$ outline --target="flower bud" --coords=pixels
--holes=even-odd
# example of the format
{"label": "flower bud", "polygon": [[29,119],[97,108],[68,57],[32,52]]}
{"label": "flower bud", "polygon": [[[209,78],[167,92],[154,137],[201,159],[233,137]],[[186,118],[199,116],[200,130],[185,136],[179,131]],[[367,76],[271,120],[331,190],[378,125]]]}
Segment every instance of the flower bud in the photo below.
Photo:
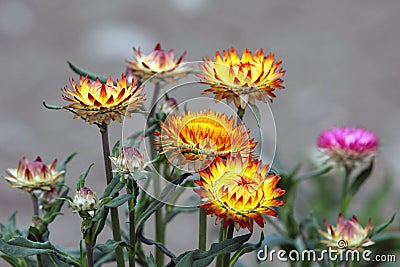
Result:
{"label": "flower bud", "polygon": [[111,160],[118,169],[118,171],[126,174],[135,172],[139,172],[143,170],[144,168],[144,156],[142,152],[137,149],[133,147],[124,147],[122,150],[121,154],[116,158],[117,157],[110,157]]}
{"label": "flower bud", "polygon": [[96,209],[98,206],[96,193],[86,187],[84,187],[77,191],[71,204],[71,207],[76,211],[88,211]]}
{"label": "flower bud", "polygon": [[46,208],[44,209],[51,207],[56,201],[59,196],[55,187],[52,187],[50,191],[42,191],[39,196],[39,200],[41,207]]}
{"label": "flower bud", "polygon": [[169,99],[165,101],[163,105],[161,106],[160,110],[164,113],[168,115],[168,114],[172,113],[174,114],[178,112],[178,104],[175,98],[169,98]]}

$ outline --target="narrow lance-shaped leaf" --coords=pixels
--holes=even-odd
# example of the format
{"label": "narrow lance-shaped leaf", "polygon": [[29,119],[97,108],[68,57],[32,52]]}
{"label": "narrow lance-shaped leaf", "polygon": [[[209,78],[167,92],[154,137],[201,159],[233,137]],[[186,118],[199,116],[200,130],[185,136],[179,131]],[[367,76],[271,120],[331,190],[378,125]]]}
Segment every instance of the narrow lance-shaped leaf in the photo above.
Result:
{"label": "narrow lance-shaped leaf", "polygon": [[231,253],[238,250],[242,245],[250,239],[252,233],[225,240],[219,243],[212,244],[210,250],[205,252],[198,249],[181,254],[178,258],[172,260],[167,266],[172,266],[176,263],[176,267],[184,267],[189,266],[196,267],[200,267],[209,265],[214,259],[216,257],[224,254]]}
{"label": "narrow lance-shaped leaf", "polygon": [[67,62],[69,66],[72,70],[74,72],[79,75],[84,76],[88,76],[89,79],[94,81],[97,77],[99,79],[101,83],[106,83],[108,78],[105,76],[100,75],[92,72],[88,71],[76,66],[70,62],[68,60]]}
{"label": "narrow lance-shaped leaf", "polygon": [[87,169],[83,172],[81,174],[78,180],[77,185],[77,190],[79,190],[85,186],[85,180],[91,168],[94,164],[95,163],[93,163],[89,165]]}
{"label": "narrow lance-shaped leaf", "polygon": [[118,157],[120,153],[119,151],[120,141],[118,140],[113,147],[112,152],[112,156],[114,157]]}
{"label": "narrow lance-shaped leaf", "polygon": [[357,192],[361,186],[371,174],[373,170],[374,165],[374,161],[372,159],[371,161],[367,168],[366,168],[357,176],[353,182],[350,187],[349,194],[350,196],[354,196]]}
{"label": "narrow lance-shaped leaf", "polygon": [[230,267],[233,267],[240,257],[245,254],[256,250],[260,248],[264,239],[264,233],[262,232],[258,243],[254,244],[248,243],[243,245],[235,252],[230,261]]}
{"label": "narrow lance-shaped leaf", "polygon": [[56,171],[62,171],[66,170],[66,166],[78,153],[79,152],[74,152],[72,153],[66,157],[60,162],[58,163],[56,167]]}

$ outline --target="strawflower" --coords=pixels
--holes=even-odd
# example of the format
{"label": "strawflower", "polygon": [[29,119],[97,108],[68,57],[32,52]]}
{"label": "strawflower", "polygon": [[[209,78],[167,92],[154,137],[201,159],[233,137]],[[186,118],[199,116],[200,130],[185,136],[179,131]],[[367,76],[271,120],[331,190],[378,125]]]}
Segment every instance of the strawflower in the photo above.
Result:
{"label": "strawflower", "polygon": [[374,133],[360,127],[358,128],[351,128],[346,126],[342,128],[334,127],[330,130],[326,130],[321,133],[318,139],[318,148],[327,156],[332,160],[338,163],[348,166],[352,166],[354,163],[362,161],[369,158],[377,153],[379,148],[379,144],[378,139]]}
{"label": "strawflower", "polygon": [[366,227],[362,227],[355,216],[348,220],[344,219],[342,214],[339,214],[338,217],[336,227],[328,224],[325,219],[324,224],[327,230],[326,232],[319,230],[319,232],[325,239],[320,242],[330,247],[335,248],[340,250],[354,250],[374,244],[368,237],[373,227],[371,224],[371,219],[368,220]]}
{"label": "strawflower", "polygon": [[245,129],[243,124],[236,126],[234,117],[229,117],[223,113],[213,112],[209,111],[190,112],[169,116],[166,121],[161,123],[161,131],[154,134],[159,138],[154,141],[161,154],[167,154],[167,158],[172,162],[181,165],[188,163],[193,163],[196,169],[200,168],[209,164],[217,156],[226,158],[228,154],[235,155],[240,152],[245,157],[249,156],[253,151],[256,145],[255,141],[249,137],[249,130]]}
{"label": "strawflower", "polygon": [[177,60],[175,59],[174,50],[163,50],[160,44],[158,43],[150,54],[146,55],[141,52],[140,48],[133,48],[134,52],[134,60],[127,60],[128,64],[128,69],[130,73],[138,78],[143,81],[153,77],[151,81],[155,83],[162,81],[169,82],[173,82],[180,78],[185,77],[193,69],[183,62],[186,52],[183,53]]}
{"label": "strawflower", "polygon": [[268,174],[268,165],[263,166],[261,161],[251,159],[251,157],[244,159],[239,154],[234,158],[230,156],[225,160],[218,156],[214,162],[206,169],[199,172],[201,179],[194,182],[201,187],[195,191],[201,198],[202,203],[199,207],[205,210],[207,214],[216,215],[216,224],[221,223],[226,227],[233,223],[236,229],[247,228],[253,232],[253,220],[262,228],[266,222],[262,215],[277,216],[277,212],[271,208],[281,206],[285,203],[277,198],[284,194],[286,191],[276,187],[280,177],[275,174]]}
{"label": "strawflower", "polygon": [[70,81],[73,91],[67,87],[62,89],[63,95],[63,100],[74,102],[64,107],[66,109],[73,110],[75,114],[74,118],[83,118],[91,124],[96,122],[109,124],[111,120],[119,122],[122,122],[122,116],[130,117],[130,112],[141,107],[142,107],[144,100],[143,87],[138,88],[136,84],[136,80],[133,79],[131,84],[127,85],[126,77],[122,74],[121,80],[117,80],[115,87],[111,77],[108,78],[106,84],[102,84],[98,78],[93,82],[89,81],[87,76],[85,77],[80,77],[79,84],[77,84],[72,78]]}
{"label": "strawflower", "polygon": [[219,101],[225,99],[229,105],[233,101],[236,107],[244,109],[248,103],[255,104],[255,100],[266,102],[268,98],[272,99],[277,96],[273,93],[277,89],[284,89],[283,82],[281,78],[285,73],[281,66],[282,61],[275,61],[274,54],[269,54],[265,57],[263,49],[258,50],[253,54],[246,48],[243,53],[241,60],[233,47],[228,51],[223,50],[222,55],[217,51],[213,61],[207,57],[199,66],[202,71],[202,73],[196,75],[205,83],[211,86],[203,92],[206,94],[211,93],[215,94],[215,99]]}
{"label": "strawflower", "polygon": [[10,183],[11,187],[20,189],[24,191],[31,192],[35,190],[45,191],[49,191],[58,183],[63,182],[63,177],[64,171],[56,171],[57,162],[55,159],[51,165],[46,165],[39,156],[33,161],[29,161],[25,156],[19,161],[18,168],[14,169],[7,169],[6,172],[7,176],[4,177],[6,181]]}

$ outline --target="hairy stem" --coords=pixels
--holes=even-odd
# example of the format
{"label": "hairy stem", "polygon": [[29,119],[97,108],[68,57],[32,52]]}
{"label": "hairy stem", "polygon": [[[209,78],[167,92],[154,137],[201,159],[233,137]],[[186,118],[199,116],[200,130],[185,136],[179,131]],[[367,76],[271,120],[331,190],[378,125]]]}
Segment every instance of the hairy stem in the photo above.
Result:
{"label": "hairy stem", "polygon": [[94,267],[93,251],[93,247],[91,243],[86,241],[85,240],[86,253],[87,259],[87,263],[88,267]]}
{"label": "hairy stem", "polygon": [[[219,242],[221,242],[225,240],[227,231],[226,226],[225,228],[221,222],[221,225],[219,235]],[[224,260],[224,255],[218,255],[216,261],[216,265],[214,266],[222,266],[223,258]]]}
{"label": "hairy stem", "polygon": [[348,206],[349,202],[350,202],[348,198],[352,196],[348,196],[348,190],[351,173],[351,168],[346,165],[345,166],[345,174],[342,187],[341,206],[341,212],[344,216]]}
{"label": "hairy stem", "polygon": [[33,214],[34,218],[38,218],[39,216],[39,203],[38,198],[35,194],[35,192],[34,194],[32,191],[31,196],[33,207]]}
{"label": "hairy stem", "polygon": [[[108,125],[103,121],[101,129],[102,143],[104,160],[106,176],[107,184],[109,184],[113,178],[111,162],[110,158],[110,153],[108,133]],[[111,215],[111,219],[113,238],[116,241],[120,241],[121,239],[118,210],[117,208],[111,208],[110,211]],[[115,250],[116,254],[117,267],[124,267],[125,265],[124,260],[123,251],[121,247],[117,247]]]}
{"label": "hairy stem", "polygon": [[[234,238],[233,237],[234,227],[234,223],[231,223],[228,227],[226,238],[226,240]],[[227,254],[223,255],[223,267],[229,267],[230,259],[230,253],[225,253]]]}
{"label": "hairy stem", "polygon": [[[32,192],[31,195],[33,207],[33,220],[37,220],[39,217],[39,202],[38,197],[34,194],[36,193]],[[43,264],[41,254],[37,254],[36,259],[37,257],[37,267],[43,267]],[[42,240],[37,240],[40,241]],[[41,238],[40,236],[39,238]]]}
{"label": "hairy stem", "polygon": [[131,267],[135,267],[136,262],[135,260],[136,252],[135,248],[136,246],[136,242],[135,221],[135,210],[137,197],[139,193],[137,182],[134,179],[132,182],[132,189],[126,189],[128,190],[128,194],[133,194],[134,198],[129,200],[128,204],[129,212],[129,238],[130,244],[132,247],[132,251],[128,254],[129,256],[129,266]]}
{"label": "hairy stem", "polygon": [[206,214],[205,210],[201,209],[199,209],[199,222],[198,245],[199,249],[205,251],[206,249],[207,228],[207,221]]}
{"label": "hairy stem", "polygon": [[[163,216],[162,209],[158,209],[155,214],[155,223],[156,241],[165,244],[165,229],[163,220]],[[158,163],[155,163],[156,170],[153,176],[153,180],[154,194],[155,196],[159,196],[161,189],[160,179],[159,175],[160,167]],[[156,110],[154,106],[159,96],[161,87],[160,88],[160,83],[155,83],[153,95],[150,108],[149,119],[152,118]],[[164,254],[157,248],[155,248],[155,259],[158,267],[164,265]],[[154,137],[154,133],[151,133],[150,135],[151,141],[150,139],[151,154],[153,160],[156,154],[154,147],[153,141]]]}

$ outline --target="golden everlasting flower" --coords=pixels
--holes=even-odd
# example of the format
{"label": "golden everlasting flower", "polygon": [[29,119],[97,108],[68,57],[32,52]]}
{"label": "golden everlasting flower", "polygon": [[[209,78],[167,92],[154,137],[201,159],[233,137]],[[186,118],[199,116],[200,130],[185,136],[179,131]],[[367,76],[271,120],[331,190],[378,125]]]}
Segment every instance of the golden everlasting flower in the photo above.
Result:
{"label": "golden everlasting flower", "polygon": [[155,142],[161,154],[166,153],[167,157],[170,161],[176,160],[179,165],[183,165],[190,162],[194,164],[196,169],[206,165],[212,161],[217,155],[224,157],[231,153],[234,155],[240,152],[244,157],[248,157],[253,151],[257,143],[249,137],[249,130],[245,129],[244,125],[235,126],[235,121],[234,117],[229,117],[223,113],[208,111],[203,111],[199,112],[190,112],[177,115],[174,114],[169,116],[166,121],[161,123],[161,131],[154,134],[159,137]]}
{"label": "golden everlasting flower", "polygon": [[199,172],[201,179],[194,182],[202,188],[194,191],[201,197],[202,204],[199,207],[207,211],[205,213],[217,216],[216,224],[221,222],[225,228],[233,222],[236,230],[247,227],[250,231],[253,231],[253,220],[261,227],[265,226],[265,220],[262,215],[276,216],[277,212],[270,207],[275,207],[282,206],[285,202],[275,199],[285,193],[285,190],[275,187],[280,179],[278,175],[268,175],[268,165],[262,166],[262,161],[254,160],[250,157],[243,159],[239,154],[234,158],[230,156],[225,160],[219,157],[206,169]]}
{"label": "golden everlasting flower", "polygon": [[196,75],[205,81],[202,82],[211,86],[202,93],[215,93],[215,99],[219,101],[225,99],[229,105],[233,100],[236,107],[244,109],[248,103],[254,104],[256,99],[260,101],[266,102],[267,97],[272,99],[277,96],[272,92],[276,89],[284,89],[283,82],[281,78],[285,73],[281,66],[281,61],[275,61],[274,54],[269,54],[265,57],[263,49],[257,50],[254,55],[246,48],[243,53],[241,60],[233,47],[228,51],[223,50],[222,55],[217,51],[214,61],[207,57],[199,66],[203,73]]}
{"label": "golden everlasting flower", "polygon": [[103,121],[108,125],[112,119],[122,123],[122,116],[130,117],[130,111],[141,107],[144,101],[143,88],[144,87],[138,88],[136,84],[136,80],[132,78],[132,83],[128,86],[126,82],[126,77],[122,74],[122,79],[117,82],[115,87],[111,77],[109,77],[105,85],[103,84],[97,79],[93,82],[88,81],[88,77],[80,78],[79,86],[73,79],[69,80],[74,90],[74,92],[67,87],[63,88],[62,91],[65,95],[63,95],[63,99],[74,103],[64,106],[65,109],[73,109],[76,113],[75,118],[83,118],[91,124],[95,122],[102,123]]}
{"label": "golden everlasting flower", "polygon": [[152,77],[152,82],[158,82],[162,81],[169,82],[173,82],[179,78],[185,77],[192,68],[186,64],[182,64],[186,51],[176,61],[174,58],[174,50],[163,50],[158,42],[153,51],[148,55],[143,54],[140,49],[133,48],[135,56],[134,57],[134,61],[127,60],[128,64],[128,69],[134,76],[139,77],[142,81],[148,79]]}
{"label": "golden everlasting flower", "polygon": [[368,237],[369,234],[373,227],[371,224],[371,219],[369,219],[367,224],[365,228],[362,227],[355,216],[348,220],[344,219],[342,214],[339,214],[337,221],[336,227],[328,224],[326,220],[324,222],[327,232],[319,230],[319,233],[327,240],[321,240],[321,243],[325,244],[329,247],[335,248],[340,250],[355,250],[367,246],[374,244]]}
{"label": "golden everlasting flower", "polygon": [[55,184],[62,181],[63,177],[64,171],[56,171],[57,161],[58,160],[54,160],[52,164],[49,166],[42,162],[42,158],[38,157],[33,161],[29,161],[27,158],[23,157],[19,162],[17,169],[7,169],[6,172],[8,176],[4,176],[5,180],[9,182],[13,188],[18,188],[24,191],[29,192],[36,190],[49,191],[53,188]]}

